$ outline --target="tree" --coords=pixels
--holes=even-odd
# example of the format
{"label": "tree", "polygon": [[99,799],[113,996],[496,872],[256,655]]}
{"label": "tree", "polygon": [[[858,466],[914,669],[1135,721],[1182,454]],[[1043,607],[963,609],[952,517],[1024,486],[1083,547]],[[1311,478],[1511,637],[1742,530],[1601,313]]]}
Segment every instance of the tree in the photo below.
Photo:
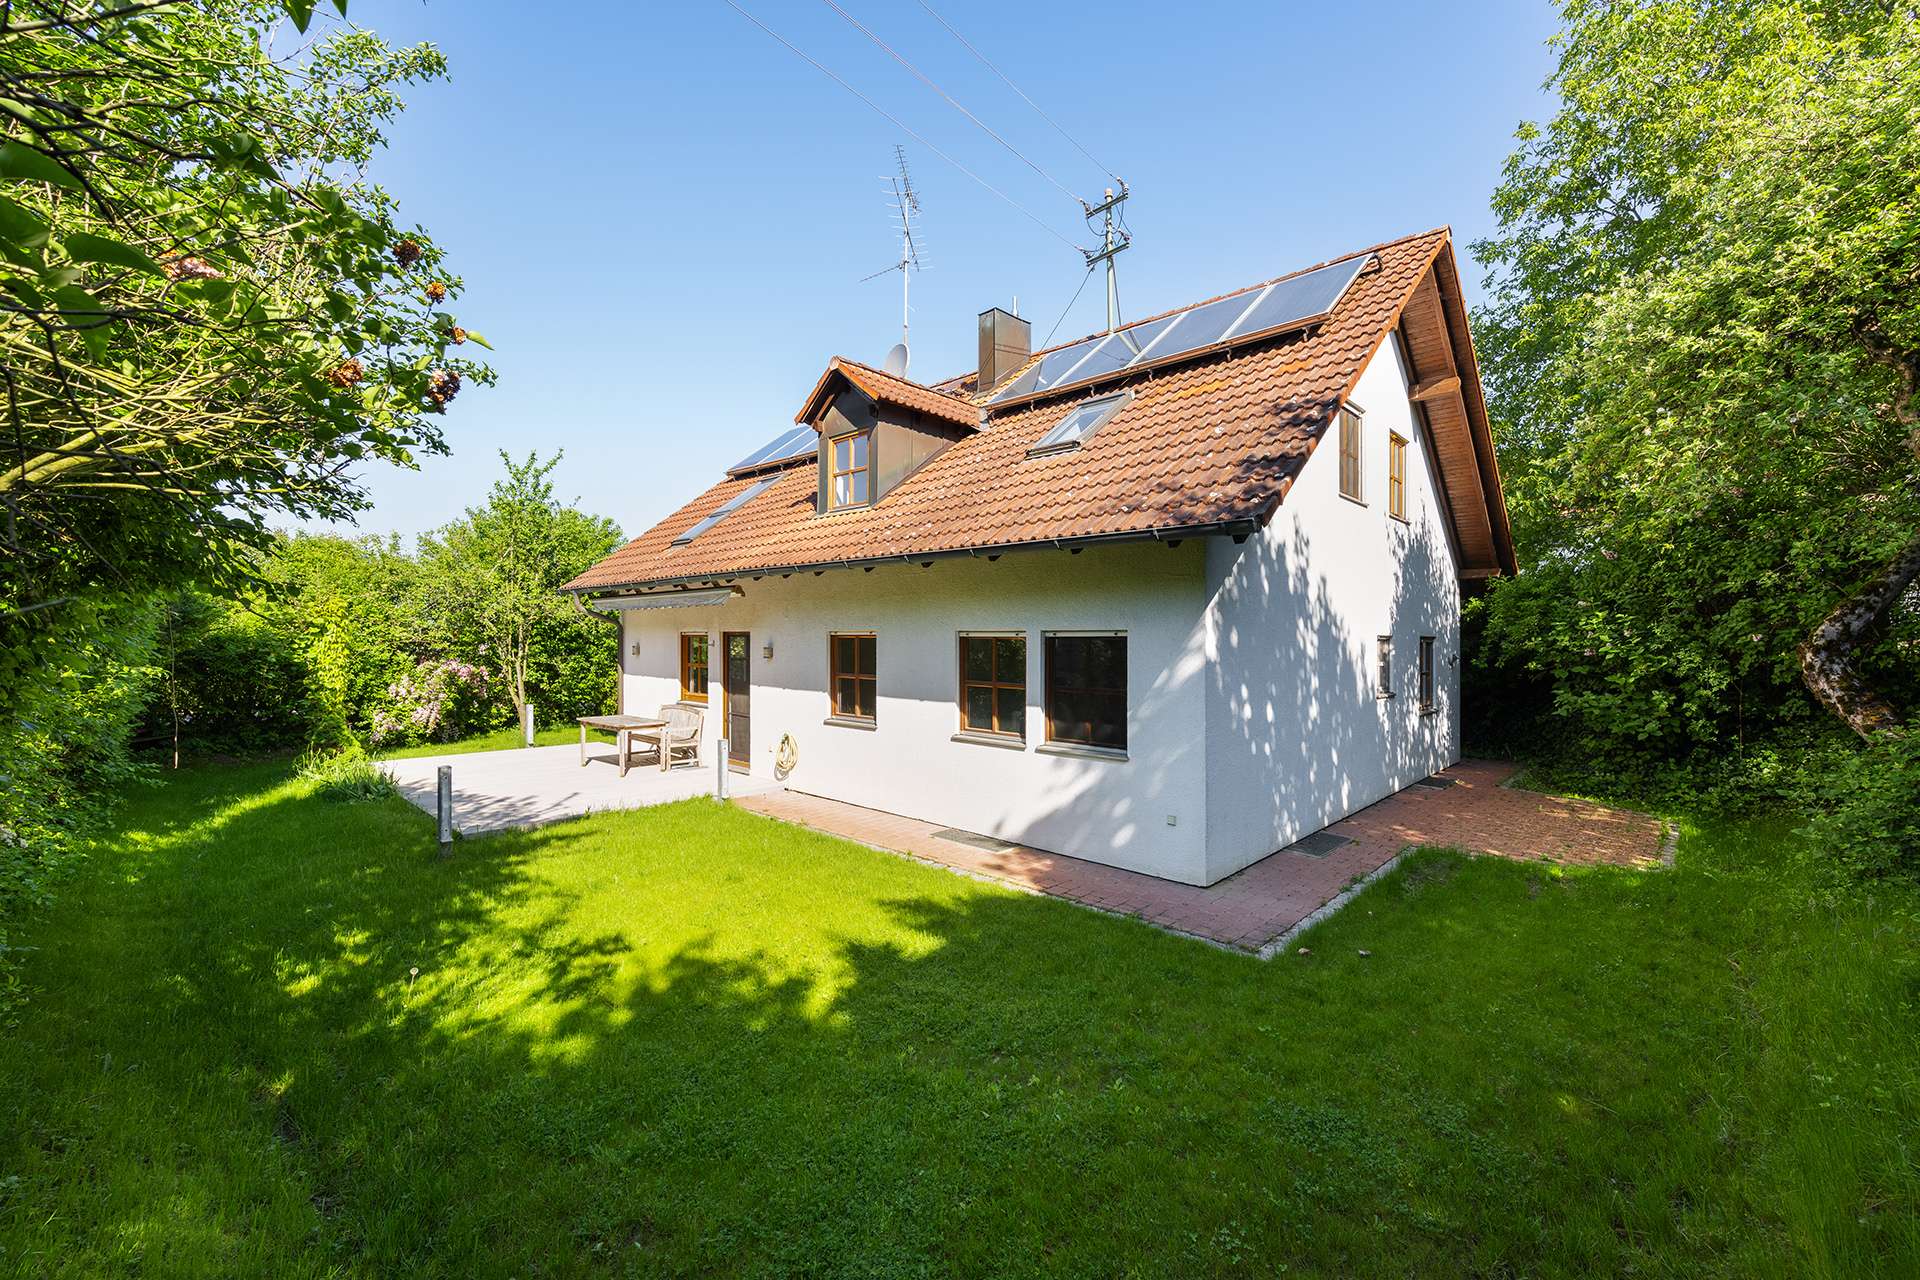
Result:
{"label": "tree", "polygon": [[1913,689],[1912,660],[1884,638],[1914,628],[1908,590],[1920,571],[1920,161],[1920,21],[1910,7],[1850,0],[1818,5],[1770,0],[1711,0],[1688,6],[1649,0],[1564,0],[1554,119],[1522,130],[1494,201],[1500,231],[1475,249],[1490,266],[1491,301],[1476,320],[1526,573],[1492,593],[1488,633],[1495,652],[1551,676],[1559,712],[1613,742],[1701,746],[1795,716],[1795,680],[1857,733],[1871,737],[1899,726],[1892,689]]}
{"label": "tree", "polygon": [[[461,288],[424,230],[402,226],[393,203],[367,173],[403,86],[442,74],[445,60],[430,46],[393,50],[370,33],[336,25],[310,44],[289,48],[283,13],[306,32],[313,0],[12,0],[0,4],[0,775],[0,929],[16,904],[38,899],[49,867],[128,782],[128,740],[151,673],[155,595],[194,586],[234,593],[256,579],[273,517],[341,517],[366,505],[352,468],[368,458],[409,466],[417,454],[445,451],[437,417],[465,382],[491,380],[446,304]],[[168,687],[179,695],[183,654],[167,646]]]}
{"label": "tree", "polygon": [[[602,675],[593,683],[609,685],[617,668],[617,641],[606,623],[586,616],[558,588],[620,544],[621,534],[614,522],[557,503],[549,476],[563,455],[542,462],[533,452],[521,463],[501,452],[507,476],[493,485],[486,503],[420,542],[429,614],[457,647],[473,646],[462,658],[490,669],[507,690],[517,717],[522,715],[543,665],[552,675],[568,654],[590,654]],[[599,707],[572,704],[602,700],[569,684],[558,712],[579,714]]]}
{"label": "tree", "polygon": [[134,592],[191,581],[227,587],[247,580],[272,517],[342,518],[367,502],[351,468],[368,458],[410,466],[417,453],[445,451],[437,418],[465,382],[492,377],[456,350],[477,339],[444,306],[461,288],[427,233],[400,225],[394,203],[366,174],[404,85],[443,74],[444,58],[430,46],[396,50],[366,31],[340,25],[301,49],[275,49],[282,9],[305,31],[314,4],[230,0],[115,2],[20,0],[0,7],[0,380],[4,380],[7,459],[0,467],[0,615],[30,613],[115,586]]}

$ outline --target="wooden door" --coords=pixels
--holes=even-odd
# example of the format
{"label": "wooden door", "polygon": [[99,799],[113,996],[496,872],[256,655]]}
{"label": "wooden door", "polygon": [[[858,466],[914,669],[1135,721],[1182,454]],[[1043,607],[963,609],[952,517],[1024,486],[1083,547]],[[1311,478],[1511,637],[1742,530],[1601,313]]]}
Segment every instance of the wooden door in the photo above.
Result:
{"label": "wooden door", "polygon": [[729,765],[744,768],[750,767],[750,635],[744,632],[725,632],[723,636],[724,663],[723,668],[724,726],[729,745]]}

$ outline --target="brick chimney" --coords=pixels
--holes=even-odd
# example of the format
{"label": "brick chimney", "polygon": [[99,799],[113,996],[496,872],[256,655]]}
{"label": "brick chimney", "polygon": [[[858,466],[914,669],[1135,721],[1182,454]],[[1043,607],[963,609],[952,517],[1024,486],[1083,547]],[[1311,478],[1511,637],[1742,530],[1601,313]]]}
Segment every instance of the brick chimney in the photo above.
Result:
{"label": "brick chimney", "polygon": [[1013,371],[1027,362],[1031,354],[1031,323],[996,306],[979,314],[978,371],[978,388],[983,391],[998,383]]}

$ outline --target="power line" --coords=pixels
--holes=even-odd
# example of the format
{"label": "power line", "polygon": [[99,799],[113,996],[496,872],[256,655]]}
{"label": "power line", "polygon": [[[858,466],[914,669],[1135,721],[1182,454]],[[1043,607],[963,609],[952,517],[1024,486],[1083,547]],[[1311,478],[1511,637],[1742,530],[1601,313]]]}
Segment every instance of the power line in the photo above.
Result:
{"label": "power line", "polygon": [[922,145],[1021,213],[1054,238],[1083,254],[1088,251],[1060,233],[1037,215],[936,146],[830,69],[807,54],[757,18],[734,0],[724,0],[727,5],[786,48],[827,76]]}
{"label": "power line", "polygon": [[984,65],[1012,90],[1098,169],[1119,181],[1119,176],[1093,156],[1075,137],[1056,121],[924,0],[919,0],[920,6]]}
{"label": "power line", "polygon": [[910,61],[852,16],[834,0],[821,0],[824,4],[944,99],[979,128],[1027,166],[1077,204],[1083,203],[1079,197],[1020,151],[921,71]]}
{"label": "power line", "polygon": [[1068,304],[1047,334],[1040,345],[1041,349],[1045,349],[1050,344],[1055,333],[1077,301],[1087,282],[1093,273],[1093,264],[1089,264],[1080,284]]}

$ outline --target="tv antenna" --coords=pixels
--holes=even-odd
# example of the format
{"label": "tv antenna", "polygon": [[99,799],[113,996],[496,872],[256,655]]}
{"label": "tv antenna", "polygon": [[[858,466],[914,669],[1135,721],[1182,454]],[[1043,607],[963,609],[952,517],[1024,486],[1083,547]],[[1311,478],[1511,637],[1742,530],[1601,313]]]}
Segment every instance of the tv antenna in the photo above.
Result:
{"label": "tv antenna", "polygon": [[914,220],[921,212],[920,198],[913,185],[903,146],[896,144],[894,148],[897,172],[882,179],[893,190],[892,207],[898,222],[901,240],[900,257],[894,264],[863,278],[863,282],[896,271],[901,275],[902,297],[901,349],[907,348],[910,327],[910,280],[913,273],[924,269],[913,227]]}
{"label": "tv antenna", "polygon": [[1115,216],[1129,196],[1129,189],[1125,181],[1115,176],[1119,186],[1118,194],[1112,187],[1106,189],[1102,203],[1093,206],[1081,201],[1089,224],[1097,216],[1103,216],[1101,249],[1083,251],[1089,272],[1103,260],[1106,265],[1107,307],[1107,332],[1112,333],[1120,323],[1115,257],[1131,245],[1131,233],[1124,227],[1124,214],[1117,226]]}

